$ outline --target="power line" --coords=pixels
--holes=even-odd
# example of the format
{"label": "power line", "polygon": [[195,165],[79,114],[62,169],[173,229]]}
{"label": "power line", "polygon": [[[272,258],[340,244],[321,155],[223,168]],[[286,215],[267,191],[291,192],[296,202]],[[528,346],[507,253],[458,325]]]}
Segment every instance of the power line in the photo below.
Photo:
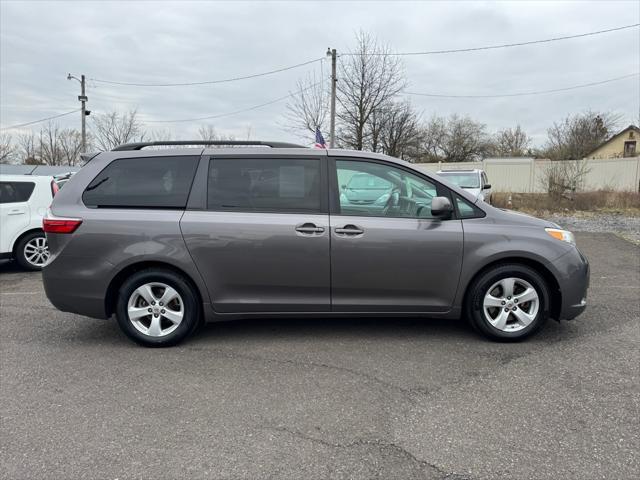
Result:
{"label": "power line", "polygon": [[640,72],[622,76],[601,81],[554,89],[524,92],[504,94],[476,95],[458,95],[436,94],[427,93],[405,92],[408,95],[443,98],[491,98],[512,97],[538,95],[566,91],[583,88],[600,85],[625,79],[638,76]]}
{"label": "power line", "polygon": [[207,85],[225,83],[242,80],[260,77],[282,72],[304,66],[324,60],[324,58],[317,58],[305,62],[265,72],[255,74],[208,81],[173,83],[147,83],[125,82],[98,79],[94,78],[89,79],[95,82],[113,85],[143,87],[165,87],[186,86]]}
{"label": "power line", "polygon": [[19,128],[50,120],[58,118],[72,114],[81,110],[79,108],[74,110],[60,114],[25,123],[11,126],[7,127],[0,128],[1,131]]}
{"label": "power line", "polygon": [[[402,52],[398,53],[380,52],[367,53],[368,56],[382,56],[387,55],[406,56],[429,55],[445,54],[477,51],[516,47],[528,45],[548,43],[558,41],[570,39],[586,37],[623,30],[638,27],[640,23],[628,25],[602,30],[572,35],[563,36],[545,39],[522,42],[466,48],[425,51],[419,52]],[[362,53],[343,53],[339,56],[358,56]]]}
{"label": "power line", "polygon": [[150,120],[144,122],[146,123],[177,123],[198,121],[216,119],[234,115],[254,110],[277,103],[291,97],[297,93],[304,92],[321,84],[321,82],[317,82],[303,89],[264,103],[240,110],[219,114],[202,117],[182,119],[166,120]]}

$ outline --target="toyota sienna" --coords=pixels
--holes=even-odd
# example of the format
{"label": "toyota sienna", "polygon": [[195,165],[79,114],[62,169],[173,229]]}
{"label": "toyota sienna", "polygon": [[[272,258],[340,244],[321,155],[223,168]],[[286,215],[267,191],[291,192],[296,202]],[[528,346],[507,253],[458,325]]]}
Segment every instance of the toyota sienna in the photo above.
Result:
{"label": "toyota sienna", "polygon": [[130,143],[94,156],[55,197],[43,224],[50,255],[42,273],[47,297],[60,310],[103,319],[115,317],[126,336],[145,346],[171,346],[186,338],[201,322],[252,317],[466,317],[474,328],[491,339],[518,341],[538,331],[548,319],[572,319],[585,310],[590,267],[569,232],[547,221],[495,208],[442,178],[407,162],[383,155],[356,151],[312,149],[276,142],[193,142]]}

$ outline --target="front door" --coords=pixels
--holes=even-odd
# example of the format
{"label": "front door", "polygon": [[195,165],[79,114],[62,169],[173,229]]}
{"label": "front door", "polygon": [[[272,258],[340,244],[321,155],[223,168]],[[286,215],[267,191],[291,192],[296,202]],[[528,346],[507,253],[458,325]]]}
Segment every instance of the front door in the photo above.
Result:
{"label": "front door", "polygon": [[307,158],[214,158],[209,161],[206,210],[186,211],[181,221],[181,228],[188,248],[207,285],[214,310],[221,313],[330,311],[329,219],[327,202],[326,159],[315,156]]}
{"label": "front door", "polygon": [[35,183],[31,181],[20,182],[16,181],[10,182],[0,182],[0,253],[6,253],[11,251],[13,247],[12,243],[23,230],[29,226],[31,216],[28,201],[35,187]]}
{"label": "front door", "polygon": [[[393,311],[444,312],[451,308],[455,296],[462,264],[463,236],[461,221],[456,219],[440,220],[431,216],[431,198],[447,193],[445,187],[391,163],[366,160],[330,160],[330,176],[333,187],[334,203],[330,219],[331,231],[331,278],[333,311]],[[372,197],[373,185],[377,194]]]}

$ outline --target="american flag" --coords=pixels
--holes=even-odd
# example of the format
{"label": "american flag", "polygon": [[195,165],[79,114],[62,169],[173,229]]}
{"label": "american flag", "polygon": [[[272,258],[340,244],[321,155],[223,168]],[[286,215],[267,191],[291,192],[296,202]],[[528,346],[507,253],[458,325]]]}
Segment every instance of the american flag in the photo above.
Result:
{"label": "american flag", "polygon": [[318,127],[316,128],[315,139],[315,148],[322,149],[326,149],[326,143]]}

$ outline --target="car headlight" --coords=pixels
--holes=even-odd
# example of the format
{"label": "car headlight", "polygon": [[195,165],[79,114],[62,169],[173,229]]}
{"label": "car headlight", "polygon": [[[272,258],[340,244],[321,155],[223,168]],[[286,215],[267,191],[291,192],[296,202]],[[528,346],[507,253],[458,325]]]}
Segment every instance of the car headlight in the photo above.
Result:
{"label": "car headlight", "polygon": [[552,237],[558,240],[564,241],[573,245],[575,245],[575,238],[573,234],[569,231],[561,229],[553,228],[545,228],[545,231]]}

